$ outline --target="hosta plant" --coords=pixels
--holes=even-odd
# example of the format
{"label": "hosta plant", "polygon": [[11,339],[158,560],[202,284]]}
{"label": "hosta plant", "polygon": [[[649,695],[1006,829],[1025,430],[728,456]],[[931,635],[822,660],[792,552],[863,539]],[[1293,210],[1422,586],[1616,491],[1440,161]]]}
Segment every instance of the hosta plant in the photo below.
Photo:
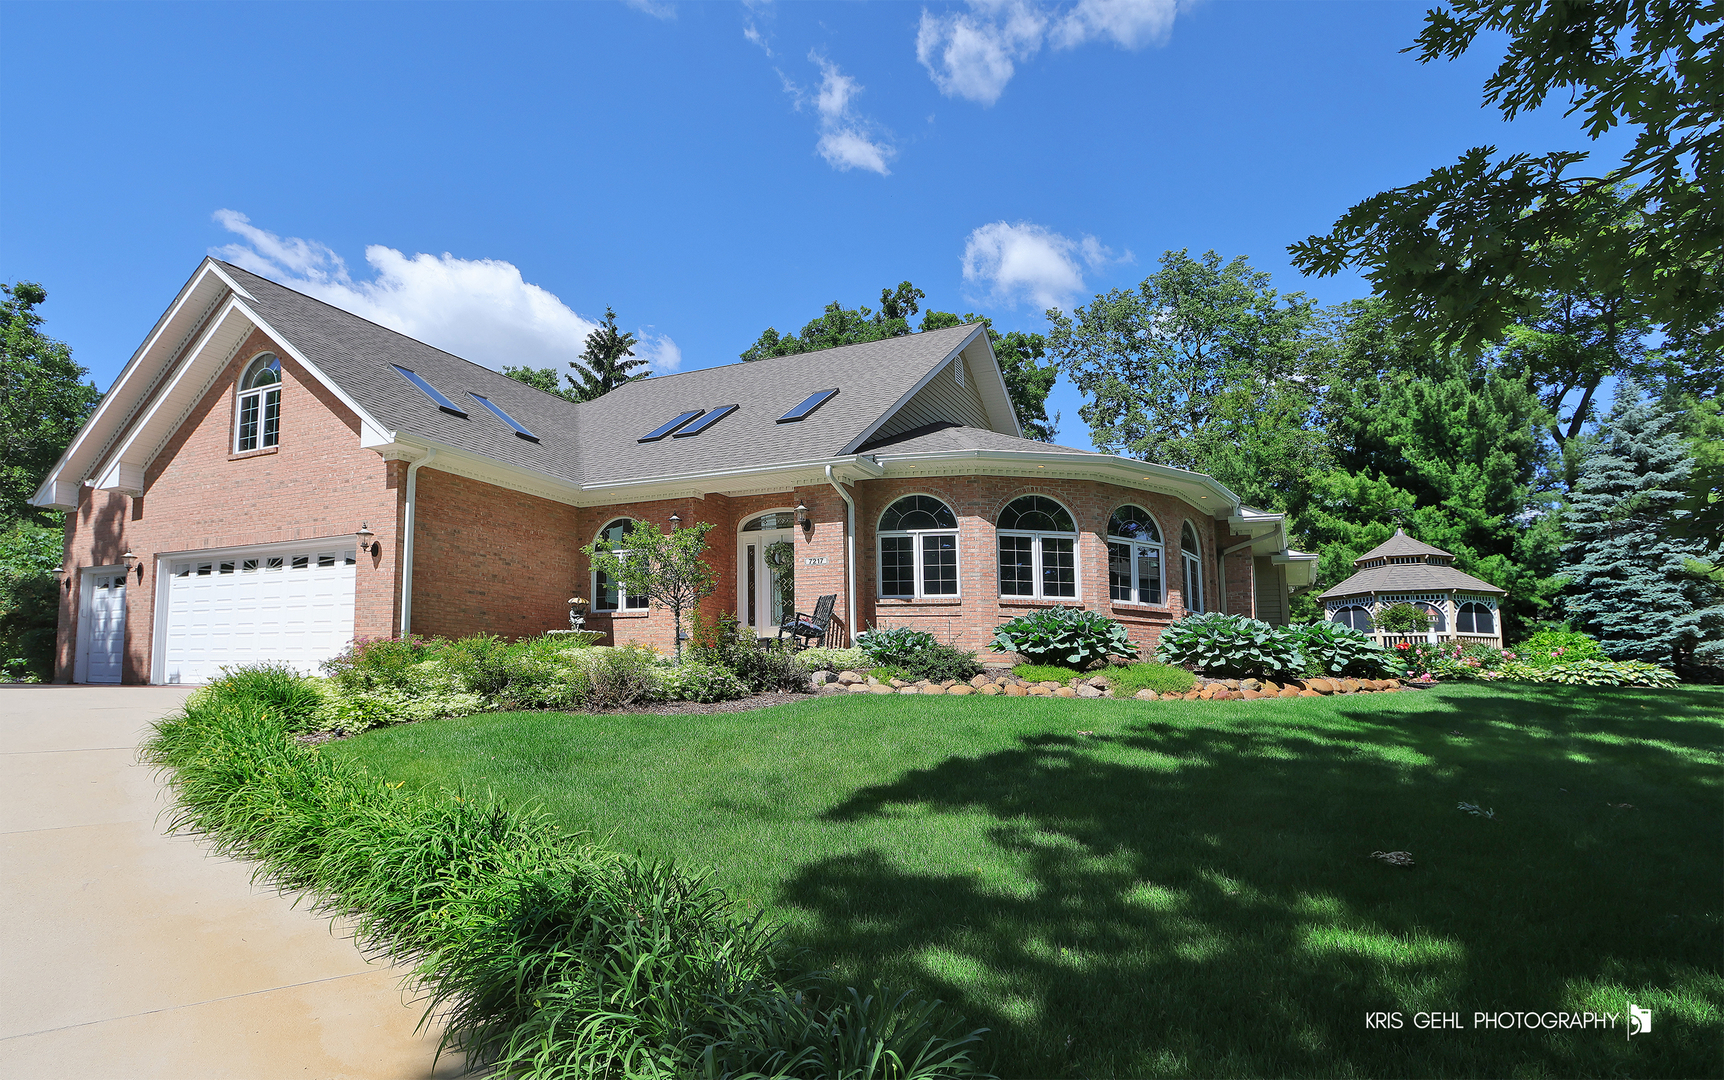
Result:
{"label": "hosta plant", "polygon": [[[1531,668],[1538,673],[1530,680],[1572,685],[1671,688],[1679,686],[1680,681],[1673,671],[1653,664],[1637,661],[1580,660],[1572,662],[1560,662],[1541,668]],[[1514,668],[1532,666],[1521,664],[1508,666]]]}
{"label": "hosta plant", "polygon": [[1216,677],[1276,677],[1301,674],[1306,659],[1296,638],[1287,628],[1275,627],[1257,620],[1217,613],[1190,616],[1171,623],[1162,633],[1157,652],[1158,659]]}
{"label": "hosta plant", "polygon": [[1312,676],[1351,676],[1369,678],[1379,678],[1404,675],[1408,667],[1392,650],[1384,649],[1363,632],[1333,621],[1316,621],[1285,628],[1306,657],[1305,674]]}
{"label": "hosta plant", "polygon": [[855,642],[856,647],[865,651],[876,665],[897,666],[906,662],[917,653],[936,644],[938,640],[930,633],[901,626],[870,629],[856,635]]}
{"label": "hosta plant", "polygon": [[1124,626],[1095,612],[1061,606],[1027,613],[996,627],[991,648],[997,651],[1015,652],[1031,663],[1050,663],[1081,669],[1112,656],[1135,656],[1138,648],[1128,639]]}

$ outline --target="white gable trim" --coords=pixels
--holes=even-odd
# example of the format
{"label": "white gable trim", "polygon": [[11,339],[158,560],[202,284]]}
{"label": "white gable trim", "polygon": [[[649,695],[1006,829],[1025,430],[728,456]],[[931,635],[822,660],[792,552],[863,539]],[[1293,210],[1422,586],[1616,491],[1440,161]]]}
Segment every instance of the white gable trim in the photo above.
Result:
{"label": "white gable trim", "polygon": [[368,411],[346,393],[315,364],[296,348],[286,336],[279,333],[248,305],[240,304],[247,317],[313,376],[323,386],[359,418],[361,425],[361,445],[367,448],[386,445],[395,441],[395,433],[371,416]]}

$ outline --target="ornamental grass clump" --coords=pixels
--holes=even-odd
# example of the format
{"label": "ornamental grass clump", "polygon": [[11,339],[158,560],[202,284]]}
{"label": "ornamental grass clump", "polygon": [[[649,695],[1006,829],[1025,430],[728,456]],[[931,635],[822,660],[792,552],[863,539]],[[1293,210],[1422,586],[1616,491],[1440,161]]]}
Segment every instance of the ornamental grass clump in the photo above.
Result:
{"label": "ornamental grass clump", "polygon": [[1131,697],[1145,689],[1158,693],[1184,693],[1194,688],[1197,682],[1191,672],[1181,667],[1151,661],[1137,663],[1109,669],[1105,674],[1116,697]]}
{"label": "ornamental grass clump", "polygon": [[1245,677],[1274,678],[1302,674],[1306,661],[1295,637],[1284,628],[1276,627],[1257,620],[1218,613],[1186,616],[1163,629],[1157,649],[1157,659],[1214,677]]}
{"label": "ornamental grass clump", "polygon": [[1077,608],[1059,606],[1026,613],[997,626],[990,647],[996,651],[1017,653],[1030,663],[1058,664],[1080,671],[1112,656],[1136,656],[1137,650],[1121,624],[1098,613]]}
{"label": "ornamental grass clump", "polygon": [[255,879],[308,895],[321,913],[350,920],[361,948],[411,966],[431,1018],[445,1025],[439,1049],[463,1051],[471,1066],[505,1077],[714,1076],[904,1078],[978,1077],[978,1031],[965,1032],[940,1002],[860,993],[798,968],[760,917],[741,917],[722,890],[669,864],[618,855],[577,840],[538,812],[514,809],[494,796],[466,791],[404,789],[289,738],[290,708],[268,689],[277,676],[234,672],[189,698],[182,712],[158,723],[141,756],[164,773],[173,801],[171,828],[202,834],[220,854],[256,861]]}

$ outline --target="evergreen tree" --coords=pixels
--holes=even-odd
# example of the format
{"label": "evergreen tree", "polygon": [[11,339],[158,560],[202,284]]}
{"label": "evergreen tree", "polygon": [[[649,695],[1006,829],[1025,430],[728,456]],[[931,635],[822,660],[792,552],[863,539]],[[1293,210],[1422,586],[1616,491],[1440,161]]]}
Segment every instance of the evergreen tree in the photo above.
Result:
{"label": "evergreen tree", "polygon": [[1598,446],[1582,465],[1566,518],[1571,540],[1565,552],[1571,562],[1567,610],[1578,627],[1594,634],[1611,657],[1681,665],[1705,633],[1702,616],[1710,599],[1704,578],[1694,574],[1689,564],[1707,554],[1705,540],[1683,534],[1688,511],[1683,509],[1692,461],[1671,411],[1645,399],[1637,384],[1621,383],[1612,413],[1600,431]]}
{"label": "evergreen tree", "polygon": [[623,384],[648,377],[648,372],[630,375],[629,371],[647,364],[645,359],[636,357],[631,348],[637,341],[634,334],[619,331],[614,310],[607,306],[604,321],[587,336],[581,360],[569,362],[575,373],[565,376],[571,387],[571,396],[579,400],[592,400]]}

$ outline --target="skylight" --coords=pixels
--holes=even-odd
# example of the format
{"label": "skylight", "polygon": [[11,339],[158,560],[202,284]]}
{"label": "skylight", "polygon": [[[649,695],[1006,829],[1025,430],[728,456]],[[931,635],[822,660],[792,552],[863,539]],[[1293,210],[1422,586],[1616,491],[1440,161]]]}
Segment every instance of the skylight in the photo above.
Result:
{"label": "skylight", "polygon": [[529,430],[516,421],[492,401],[481,395],[469,391],[469,396],[473,398],[493,414],[508,427],[512,428],[517,436],[532,442],[538,442],[539,438]]}
{"label": "skylight", "polygon": [[839,390],[835,388],[816,392],[808,397],[793,409],[778,419],[777,423],[786,423],[799,421],[805,418],[837,394]]}
{"label": "skylight", "polygon": [[391,366],[405,378],[418,388],[442,410],[465,419],[469,414],[461,409],[414,371],[392,364]]}
{"label": "skylight", "polygon": [[684,428],[674,432],[673,438],[682,438],[697,435],[739,408],[739,405],[732,404],[710,410],[698,420]]}
{"label": "skylight", "polygon": [[697,409],[679,414],[664,424],[638,439],[641,443],[660,440],[673,432],[696,417],[700,416],[704,410]]}

